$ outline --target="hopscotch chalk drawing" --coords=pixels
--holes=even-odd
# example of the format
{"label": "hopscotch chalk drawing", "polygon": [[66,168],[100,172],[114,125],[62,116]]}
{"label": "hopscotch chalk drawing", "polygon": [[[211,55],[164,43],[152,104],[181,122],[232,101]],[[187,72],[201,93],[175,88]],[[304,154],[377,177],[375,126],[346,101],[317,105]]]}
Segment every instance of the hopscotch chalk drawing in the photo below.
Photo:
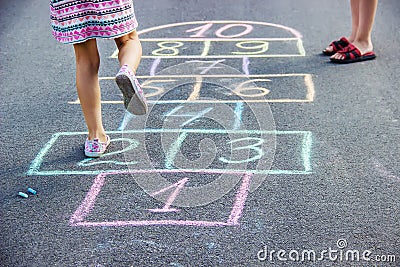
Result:
{"label": "hopscotch chalk drawing", "polygon": [[[28,171],[28,175],[56,176],[61,175],[95,175],[93,183],[85,198],[70,218],[69,225],[84,227],[107,226],[140,226],[163,225],[213,227],[239,225],[249,193],[262,183],[263,179],[256,182],[257,176],[274,175],[306,175],[312,173],[311,151],[312,147],[312,132],[304,130],[276,130],[272,114],[267,103],[306,103],[314,101],[315,91],[311,73],[251,73],[251,65],[277,58],[297,58],[305,56],[301,33],[294,29],[283,25],[258,21],[212,20],[173,23],[145,29],[139,32],[143,48],[143,61],[149,63],[148,73],[138,75],[151,108],[147,118],[125,115],[117,131],[108,132],[112,138],[112,149],[101,158],[95,159],[76,157],[77,151],[71,151],[71,155],[56,152],[66,143],[78,143],[85,136],[86,132],[65,132],[55,133],[34,159]],[[184,199],[201,198],[204,193],[196,195],[196,188],[212,186],[214,177],[225,177],[223,181],[229,184],[223,194],[201,206],[199,201],[190,206]],[[104,193],[112,198],[115,211],[111,217],[105,218],[107,212],[103,209]],[[122,104],[121,99],[106,91],[101,104]],[[101,88],[114,88],[114,77],[99,77]],[[240,60],[240,71],[221,63]],[[222,200],[226,208],[221,210],[212,206]],[[117,59],[118,49],[111,53],[110,58]],[[145,181],[151,186],[143,187],[140,181]],[[67,103],[79,105],[79,99]]]}

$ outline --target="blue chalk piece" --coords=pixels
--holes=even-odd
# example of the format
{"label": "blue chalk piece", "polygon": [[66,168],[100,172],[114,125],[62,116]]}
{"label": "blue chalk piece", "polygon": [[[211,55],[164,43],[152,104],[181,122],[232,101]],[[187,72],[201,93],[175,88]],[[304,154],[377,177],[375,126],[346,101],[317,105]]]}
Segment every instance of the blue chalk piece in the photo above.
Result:
{"label": "blue chalk piece", "polygon": [[36,195],[37,192],[33,189],[32,188],[28,188],[28,190],[27,191],[32,194],[35,195]]}
{"label": "blue chalk piece", "polygon": [[20,196],[24,198],[28,198],[28,195],[22,192],[20,192],[19,191],[18,196]]}

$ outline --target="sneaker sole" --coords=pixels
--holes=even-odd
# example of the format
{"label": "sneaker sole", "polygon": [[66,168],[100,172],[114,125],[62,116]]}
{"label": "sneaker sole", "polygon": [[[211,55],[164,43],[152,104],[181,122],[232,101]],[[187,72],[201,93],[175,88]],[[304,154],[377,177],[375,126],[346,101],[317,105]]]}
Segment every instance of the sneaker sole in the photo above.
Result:
{"label": "sneaker sole", "polygon": [[104,154],[104,151],[103,153],[91,152],[86,152],[85,150],[85,156],[89,158],[97,158]]}
{"label": "sneaker sole", "polygon": [[147,105],[145,101],[140,95],[139,90],[135,84],[127,75],[121,74],[116,76],[116,82],[124,97],[124,104],[126,109],[130,112],[136,115],[143,115],[147,114],[148,110],[148,109]]}

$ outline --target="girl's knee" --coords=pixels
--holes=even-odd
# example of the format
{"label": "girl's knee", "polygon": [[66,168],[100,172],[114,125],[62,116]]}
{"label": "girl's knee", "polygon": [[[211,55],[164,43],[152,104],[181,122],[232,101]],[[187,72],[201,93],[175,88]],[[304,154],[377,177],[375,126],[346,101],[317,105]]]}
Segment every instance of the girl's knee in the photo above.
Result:
{"label": "girl's knee", "polygon": [[100,57],[96,45],[92,43],[84,43],[75,45],[74,46],[76,60],[76,64],[81,66],[85,66],[85,67],[95,71],[99,69],[100,65]]}
{"label": "girl's knee", "polygon": [[80,55],[76,55],[76,64],[82,67],[84,67],[93,71],[98,71],[100,67],[100,58],[95,56]]}

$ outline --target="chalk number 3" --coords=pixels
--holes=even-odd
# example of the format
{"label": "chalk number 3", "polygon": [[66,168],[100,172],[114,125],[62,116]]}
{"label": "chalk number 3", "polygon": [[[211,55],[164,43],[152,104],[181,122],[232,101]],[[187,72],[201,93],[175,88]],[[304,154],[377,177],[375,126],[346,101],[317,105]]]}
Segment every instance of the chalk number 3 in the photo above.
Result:
{"label": "chalk number 3", "polygon": [[264,154],[262,149],[261,146],[264,142],[264,140],[260,138],[255,138],[250,137],[246,138],[242,138],[233,140],[228,142],[228,144],[234,145],[234,144],[245,141],[249,141],[247,142],[253,141],[254,143],[249,145],[232,148],[234,150],[252,150],[256,155],[250,158],[247,158],[243,160],[237,160],[227,159],[223,157],[220,157],[219,160],[225,163],[232,164],[239,163],[243,163],[255,161],[260,159]]}

